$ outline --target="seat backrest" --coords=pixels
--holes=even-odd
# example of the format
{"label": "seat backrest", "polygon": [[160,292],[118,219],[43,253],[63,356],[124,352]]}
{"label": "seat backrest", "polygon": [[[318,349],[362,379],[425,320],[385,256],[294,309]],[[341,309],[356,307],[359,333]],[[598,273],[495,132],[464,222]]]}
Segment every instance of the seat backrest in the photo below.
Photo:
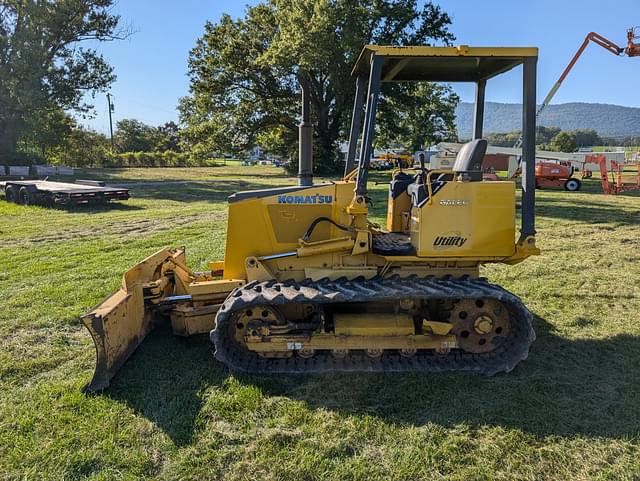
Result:
{"label": "seat backrest", "polygon": [[415,181],[414,176],[409,174],[405,172],[399,171],[395,175],[390,184],[390,193],[393,199],[398,197],[407,190],[407,187]]}
{"label": "seat backrest", "polygon": [[428,192],[423,182],[417,182],[408,186],[407,192],[411,199],[412,206],[417,207],[421,207],[428,199]]}
{"label": "seat backrest", "polygon": [[[421,207],[429,200],[429,192],[424,182],[424,178],[421,173],[416,176],[416,181],[408,186],[407,192],[410,197],[414,207]],[[447,182],[452,180],[452,175],[444,173],[439,175],[430,181],[432,194],[435,195]]]}
{"label": "seat backrest", "polygon": [[464,174],[468,175],[469,179],[475,181],[482,180],[482,164],[487,148],[487,141],[483,139],[476,139],[463,145],[456,157],[452,170],[457,174]]}

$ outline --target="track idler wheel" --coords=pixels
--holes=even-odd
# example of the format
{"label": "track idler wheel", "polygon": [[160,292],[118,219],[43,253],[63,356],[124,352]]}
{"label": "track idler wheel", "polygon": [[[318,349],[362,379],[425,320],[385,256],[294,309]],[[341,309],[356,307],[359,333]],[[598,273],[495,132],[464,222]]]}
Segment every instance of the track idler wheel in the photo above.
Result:
{"label": "track idler wheel", "polygon": [[[246,349],[246,342],[248,338],[252,338],[259,339],[264,336],[269,336],[272,332],[286,325],[286,322],[279,310],[272,306],[257,306],[238,312],[235,317],[234,328],[234,339],[237,344]],[[275,351],[273,352],[258,353],[263,357],[290,357],[294,351]]]}
{"label": "track idler wheel", "polygon": [[451,331],[456,336],[459,347],[465,351],[473,353],[485,353],[494,350],[508,335],[510,327],[509,312],[503,304],[493,299],[464,299],[455,304],[450,315],[450,321],[454,326]]}

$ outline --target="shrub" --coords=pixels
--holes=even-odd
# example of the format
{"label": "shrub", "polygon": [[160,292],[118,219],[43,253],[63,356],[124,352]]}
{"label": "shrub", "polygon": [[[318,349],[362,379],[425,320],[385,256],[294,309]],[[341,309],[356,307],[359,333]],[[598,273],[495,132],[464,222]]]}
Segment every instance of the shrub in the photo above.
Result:
{"label": "shrub", "polygon": [[216,162],[212,159],[197,159],[187,153],[176,152],[172,151],[167,151],[163,152],[126,152],[118,154],[110,154],[108,160],[101,165],[104,167],[186,167],[209,166],[215,166]]}

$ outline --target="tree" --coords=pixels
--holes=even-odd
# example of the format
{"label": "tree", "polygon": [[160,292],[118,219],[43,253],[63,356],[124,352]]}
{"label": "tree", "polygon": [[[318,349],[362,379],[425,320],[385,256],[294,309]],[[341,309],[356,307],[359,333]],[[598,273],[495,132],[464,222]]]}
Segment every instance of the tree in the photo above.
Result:
{"label": "tree", "polygon": [[47,151],[59,145],[63,144],[72,131],[75,126],[74,120],[61,109],[50,109],[52,110],[37,111],[25,119],[25,130],[17,145],[22,158],[23,156],[26,164],[45,160]]}
{"label": "tree", "polygon": [[560,152],[566,152],[568,153],[577,151],[577,146],[575,142],[570,134],[566,132],[559,132],[551,141],[550,146],[552,150]]}
{"label": "tree", "polygon": [[85,102],[85,93],[103,91],[115,78],[111,67],[94,49],[80,47],[82,43],[88,41],[105,41],[124,37],[126,33],[118,29],[119,17],[108,12],[114,0],[3,0],[0,4],[0,155],[9,158],[14,156],[18,140],[23,136],[34,119],[44,118],[52,112],[70,110],[86,113],[91,111],[92,106]]}
{"label": "tree", "polygon": [[395,142],[400,144],[412,151],[421,150],[435,143],[443,141],[456,141],[457,137],[455,121],[455,110],[460,98],[454,93],[450,86],[434,84],[417,83],[387,84],[383,85],[383,94],[380,102],[378,128],[380,133],[377,137],[377,147],[387,147]]}
{"label": "tree", "polygon": [[136,119],[124,119],[117,122],[114,136],[117,152],[149,152],[154,150],[154,128]]}
{"label": "tree", "polygon": [[181,151],[180,140],[180,131],[178,126],[175,122],[171,121],[156,128],[152,136],[153,140],[153,151],[160,152],[164,152],[168,151],[179,152]]}
{"label": "tree", "polygon": [[[521,136],[521,130],[504,133],[489,133],[484,136],[488,141],[490,145],[505,147],[513,147],[520,138]],[[536,144],[543,150],[548,150],[547,144],[549,144],[554,137],[562,130],[557,127],[547,127],[538,125],[536,128]]]}
{"label": "tree", "polygon": [[292,159],[296,156],[296,139],[297,141],[296,133],[282,126],[277,126],[263,130],[256,135],[256,143],[263,148],[265,152],[281,157],[281,158]]}
{"label": "tree", "polygon": [[180,141],[180,131],[176,123],[171,121],[157,127],[153,127],[135,119],[124,119],[117,122],[114,138],[116,146],[118,152],[164,152],[168,151],[181,152]]}
{"label": "tree", "polygon": [[86,129],[78,125],[73,119],[69,119],[70,130],[65,136],[59,139],[58,144],[46,150],[46,155],[48,162],[55,164],[82,167],[108,165],[109,160],[112,156],[110,150],[110,143],[105,135],[92,130]]}
{"label": "tree", "polygon": [[[189,57],[190,96],[180,101],[181,120],[185,125],[184,135],[191,146],[206,145],[206,150],[238,152],[246,151],[256,143],[258,134],[278,140],[279,150],[292,151],[293,145],[283,149],[282,140],[289,142],[296,138],[299,106],[298,76],[304,78],[310,85],[315,138],[315,166],[317,171],[326,173],[339,168],[335,145],[348,129],[354,93],[355,82],[349,74],[363,45],[369,43],[400,45],[424,44],[437,42],[448,44],[455,38],[448,32],[449,16],[429,1],[419,8],[417,0],[268,0],[264,3],[247,8],[244,18],[236,20],[225,14],[218,23],[206,23],[204,34],[197,42]],[[426,99],[449,93],[426,85],[420,95]],[[430,117],[417,109],[416,103],[406,107],[409,114],[420,113],[424,119]],[[284,136],[281,128],[290,133]]]}
{"label": "tree", "polygon": [[576,129],[568,132],[577,146],[580,147],[588,147],[597,145],[601,145],[603,141],[598,134],[594,129]]}
{"label": "tree", "polygon": [[[562,131],[559,127],[547,127],[539,125],[536,128],[536,144],[549,144],[556,135]],[[520,134],[520,132],[517,133]]]}

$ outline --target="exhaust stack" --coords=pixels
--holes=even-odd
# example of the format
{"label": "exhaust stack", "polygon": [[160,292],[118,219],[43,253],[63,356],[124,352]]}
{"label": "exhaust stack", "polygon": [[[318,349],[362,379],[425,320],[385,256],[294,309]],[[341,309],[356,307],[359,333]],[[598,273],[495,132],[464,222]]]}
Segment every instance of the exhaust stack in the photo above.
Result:
{"label": "exhaust stack", "polygon": [[301,87],[302,97],[302,109],[301,122],[299,125],[299,161],[298,186],[313,186],[313,129],[310,120],[310,102],[309,85],[306,79],[299,75],[298,79]]}

